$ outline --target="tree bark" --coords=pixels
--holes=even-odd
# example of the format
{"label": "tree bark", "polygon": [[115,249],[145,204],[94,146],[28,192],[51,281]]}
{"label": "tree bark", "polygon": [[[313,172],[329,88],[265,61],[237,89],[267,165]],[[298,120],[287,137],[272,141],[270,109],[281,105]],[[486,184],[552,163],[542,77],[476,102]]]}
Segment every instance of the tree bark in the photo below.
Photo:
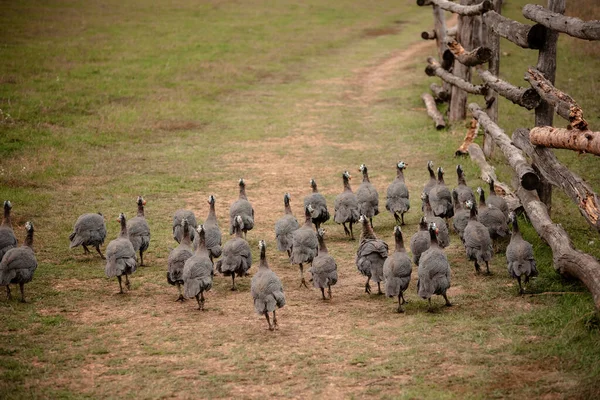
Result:
{"label": "tree bark", "polygon": [[462,45],[455,40],[449,40],[447,44],[449,49],[454,55],[457,60],[462,64],[466,66],[475,66],[483,64],[487,62],[491,59],[492,55],[491,49],[484,47],[478,47],[470,51],[465,50]]}
{"label": "tree bark", "polygon": [[535,191],[529,191],[519,186],[517,194],[532,224],[537,232],[548,244],[551,247],[553,255],[553,266],[555,270],[564,276],[577,278],[586,286],[593,296],[595,306],[597,310],[600,310],[600,264],[596,258],[588,254],[582,252],[574,248],[570,239],[567,233],[560,224],[556,224],[551,220],[546,207],[540,200]]}
{"label": "tree bark", "polygon": [[547,33],[547,28],[540,24],[529,26],[507,18],[494,11],[487,11],[483,16],[484,23],[498,35],[505,38],[523,48],[530,49],[541,49],[546,39]]}
{"label": "tree bark", "polygon": [[434,83],[430,84],[430,89],[436,101],[443,102],[447,102],[450,98],[450,94],[442,87]]}
{"label": "tree bark", "polygon": [[517,87],[505,81],[504,81],[493,75],[488,70],[478,69],[477,72],[484,82],[492,89],[512,102],[530,110],[536,108],[539,104],[541,100],[540,96],[535,89],[531,88],[526,89],[521,87]]}
{"label": "tree bark", "polygon": [[468,82],[463,79],[457,77],[451,73],[443,69],[440,64],[431,57],[427,58],[428,64],[425,71],[428,76],[437,76],[449,83],[462,89],[463,90],[473,94],[484,95],[487,93],[487,87],[480,85],[474,85]]}
{"label": "tree bark", "polygon": [[417,0],[417,5],[421,6],[432,5],[436,5],[441,8],[447,11],[461,15],[466,16],[478,15],[484,13],[492,8],[492,4],[490,0],[484,0],[480,3],[475,5],[469,5],[457,4],[453,2],[446,0]]}
{"label": "tree bark", "polygon": [[588,130],[583,131],[571,129],[548,127],[536,127],[531,130],[529,137],[533,145],[553,148],[574,150],[583,153],[590,153],[596,155],[600,155],[600,132],[595,132]]}
{"label": "tree bark", "polygon": [[[535,128],[530,131],[524,128],[516,129],[512,136],[512,139],[516,146],[525,152],[533,161],[538,167],[545,180],[557,187],[562,188],[567,195],[571,198],[578,207],[581,214],[594,229],[600,231],[600,207],[597,194],[593,190],[583,179],[566,168],[549,149],[536,146],[533,140],[534,131],[545,129],[554,129],[550,127],[544,127],[542,128]],[[580,132],[583,134],[589,133],[587,132]]]}
{"label": "tree bark", "polygon": [[427,114],[433,119],[435,127],[439,130],[443,129],[446,125],[444,119],[442,115],[437,108],[434,98],[428,93],[424,93],[421,97],[425,104],[427,110]]}
{"label": "tree bark", "polygon": [[555,31],[561,32],[577,38],[588,40],[600,40],[600,20],[594,20],[585,22],[578,18],[565,16],[560,13],[551,11],[540,5],[529,4],[524,6],[522,11],[524,16],[531,20]]}
{"label": "tree bark", "polygon": [[478,121],[473,117],[470,124],[463,142],[460,146],[455,153],[456,156],[465,155],[468,153],[468,149],[469,147],[477,136],[477,133],[479,129],[479,125]]}
{"label": "tree bark", "polygon": [[[482,32],[485,37],[484,43],[492,50],[492,56],[488,64],[488,71],[495,76],[499,76],[500,60],[500,36],[493,31],[486,23],[486,22],[482,15]],[[499,105],[498,98],[498,93],[491,88],[486,96],[486,112],[492,121],[496,123],[498,122],[498,109]],[[484,135],[483,150],[487,158],[492,157],[494,150],[494,145],[492,139]],[[496,13],[501,14],[502,4],[503,0],[495,0],[493,3],[493,9]]]}
{"label": "tree bark", "polygon": [[[569,121],[571,126],[577,129],[586,130],[588,126],[587,122],[583,117],[583,111],[573,98],[567,94],[555,88],[549,80],[547,80],[541,72],[533,68],[529,68],[525,78],[538,93],[544,101],[548,103],[551,108],[560,116]],[[548,125],[553,125],[552,122]]]}
{"label": "tree bark", "polygon": [[527,161],[520,150],[512,143],[510,139],[498,125],[494,123],[476,103],[471,103],[469,106],[474,118],[477,118],[480,123],[486,130],[494,140],[495,144],[499,147],[505,156],[509,164],[516,172],[521,185],[529,190],[537,188],[539,182],[539,178]]}

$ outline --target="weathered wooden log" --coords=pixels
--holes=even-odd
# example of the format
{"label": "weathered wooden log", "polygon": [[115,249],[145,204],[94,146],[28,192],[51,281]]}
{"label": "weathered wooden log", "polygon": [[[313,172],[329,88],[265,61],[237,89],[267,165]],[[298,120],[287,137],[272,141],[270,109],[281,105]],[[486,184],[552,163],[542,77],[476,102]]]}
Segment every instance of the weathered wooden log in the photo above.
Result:
{"label": "weathered wooden log", "polygon": [[424,31],[422,32],[421,33],[421,38],[425,40],[435,40],[437,37],[435,31]]}
{"label": "weathered wooden log", "polygon": [[435,83],[431,83],[429,87],[432,92],[433,95],[436,100],[436,102],[446,102],[450,99],[450,95],[444,88],[440,86]]}
{"label": "weathered wooden log", "polygon": [[432,57],[427,57],[428,65],[425,70],[426,74],[429,76],[437,76],[449,83],[469,93],[481,95],[485,95],[487,91],[487,87],[482,85],[474,85],[466,81],[455,76],[451,73],[443,69],[439,63]]}
{"label": "weathered wooden log", "polygon": [[455,37],[457,33],[457,27],[456,25],[447,29],[446,35]]}
{"label": "weathered wooden log", "polygon": [[537,188],[540,179],[531,166],[527,162],[521,151],[512,143],[510,139],[498,125],[494,123],[484,111],[475,103],[470,103],[469,108],[472,113],[474,118],[477,118],[480,123],[486,130],[494,140],[495,144],[499,147],[505,156],[509,164],[515,171],[519,179],[520,184],[529,190]]}
{"label": "weathered wooden log", "polygon": [[[487,38],[482,42],[492,50],[492,57],[488,63],[488,70],[492,75],[497,76],[499,75],[500,58],[500,36],[493,31],[487,24],[482,15],[482,33],[484,38]],[[491,88],[486,96],[486,112],[492,121],[496,123],[498,122],[498,113],[499,105],[497,92]],[[483,150],[486,157],[492,157],[494,152],[495,147],[491,138],[484,136]],[[496,13],[501,14],[503,0],[495,0],[493,9]]]}
{"label": "weathered wooden log", "polygon": [[498,35],[507,39],[523,48],[536,49],[540,49],[543,45],[546,39],[547,32],[547,28],[540,24],[529,26],[507,18],[494,11],[489,11],[483,14],[483,19],[486,25],[494,31]]}
{"label": "weathered wooden log", "polygon": [[480,68],[477,71],[479,75],[486,84],[501,95],[514,103],[530,110],[536,108],[542,99],[535,89],[531,88],[527,88],[517,87],[495,76],[488,71]]}
{"label": "weathered wooden log", "polygon": [[522,12],[525,17],[533,21],[553,30],[565,33],[571,36],[587,40],[600,40],[600,20],[583,21],[577,18],[565,16],[561,13],[553,12],[540,5],[527,4],[523,7]]}
{"label": "weathered wooden log", "polygon": [[548,213],[546,206],[540,200],[536,192],[519,187],[517,191],[517,195],[520,199],[526,213],[536,231],[542,239],[546,241],[552,250],[553,256],[553,266],[556,271],[562,275],[568,277],[573,277],[579,280],[586,286],[593,296],[595,306],[597,310],[600,310],[600,264],[596,258],[586,253],[584,253],[574,248],[569,236],[560,224],[554,224]]}
{"label": "weathered wooden log", "polygon": [[532,144],[539,146],[562,149],[574,150],[583,153],[588,153],[596,155],[600,155],[600,132],[595,132],[588,130],[583,130],[558,128],[547,126],[545,127],[536,127],[532,129],[529,135]]}
{"label": "weathered wooden log", "polygon": [[454,39],[447,41],[448,47],[458,61],[462,64],[466,66],[474,66],[483,64],[490,60],[492,56],[492,50],[486,47],[478,47],[470,51],[466,51],[461,44]]}
{"label": "weathered wooden log", "polygon": [[[545,128],[554,129],[551,127],[532,128],[531,132],[527,129],[521,128],[514,131],[512,137],[513,142],[530,157],[537,166],[544,179],[553,185],[563,189],[566,194],[571,198],[578,207],[581,214],[594,229],[600,231],[600,206],[597,194],[594,191],[583,179],[576,174],[572,172],[561,163],[551,150],[541,147],[535,145],[533,138],[535,132]],[[588,131],[582,132],[578,131],[582,136],[590,132]]]}
{"label": "weathered wooden log", "polygon": [[491,9],[492,9],[492,2],[489,0],[485,0],[479,4],[467,6],[458,4],[447,0],[417,0],[417,5],[421,6],[432,5],[436,5],[445,10],[454,13],[465,16],[469,16],[482,14]]}
{"label": "weathered wooden log", "polygon": [[468,129],[463,142],[455,152],[455,156],[459,156],[468,154],[468,149],[470,144],[472,144],[477,135],[479,128],[479,122],[474,118],[472,118]]}
{"label": "weathered wooden log", "polygon": [[436,129],[440,130],[445,128],[446,124],[442,115],[437,108],[435,101],[431,94],[427,93],[423,93],[421,96],[425,104],[427,110],[427,114],[433,119]]}
{"label": "weathered wooden log", "polygon": [[527,73],[525,74],[525,78],[544,100],[553,107],[556,113],[569,121],[571,126],[577,129],[586,130],[588,126],[587,122],[583,117],[583,112],[575,100],[565,93],[555,88],[550,81],[545,78],[541,72],[534,68],[529,68]]}

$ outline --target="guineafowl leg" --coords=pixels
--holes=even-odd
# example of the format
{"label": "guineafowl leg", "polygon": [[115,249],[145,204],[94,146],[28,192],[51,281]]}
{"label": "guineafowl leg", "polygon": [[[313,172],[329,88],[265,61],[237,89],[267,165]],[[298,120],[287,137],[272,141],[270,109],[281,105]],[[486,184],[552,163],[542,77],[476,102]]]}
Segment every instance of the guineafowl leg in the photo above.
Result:
{"label": "guineafowl leg", "polygon": [[476,273],[479,273],[480,271],[480,267],[476,259],[474,264],[475,266]]}
{"label": "guineafowl leg", "polygon": [[328,285],[328,294],[330,301],[332,298],[332,294],[331,285]]}
{"label": "guineafowl leg", "polygon": [[22,283],[19,283],[21,294],[21,301],[22,303],[26,303],[24,292],[24,283],[20,282]]}
{"label": "guineafowl leg", "polygon": [[276,316],[276,312],[274,309],[273,314],[273,323],[274,329],[278,329],[278,325]]}
{"label": "guineafowl leg", "polygon": [[428,308],[427,312],[432,313],[430,312],[434,312],[433,311],[431,303],[431,298],[428,298]]}
{"label": "guineafowl leg", "polygon": [[521,280],[521,276],[518,276],[517,278],[519,286],[519,293],[520,295],[524,294],[524,291],[522,287]]}
{"label": "guineafowl leg", "polygon": [[403,293],[403,292],[401,292],[400,295],[402,299],[402,304],[410,303],[404,298]]}
{"label": "guineafowl leg", "polygon": [[352,226],[353,222],[350,222],[349,225],[351,240],[355,240],[353,233]]}
{"label": "guineafowl leg", "polygon": [[380,282],[377,282],[378,288],[378,293],[376,294],[381,295],[383,295],[384,294],[381,289],[380,284]]}
{"label": "guineafowl leg", "polygon": [[346,222],[342,223],[344,230],[346,236],[350,236],[350,232],[346,226],[346,223],[344,223]]}
{"label": "guineafowl leg", "polygon": [[396,212],[394,212],[393,215],[395,219],[396,223],[396,225],[400,224],[401,219],[400,218]]}
{"label": "guineafowl leg", "polygon": [[375,228],[373,226],[372,217],[369,217],[369,221],[370,221],[371,228]]}
{"label": "guineafowl leg", "polygon": [[322,293],[322,300],[326,300],[325,293],[324,294],[324,289],[322,286],[320,289]]}
{"label": "guineafowl leg", "polygon": [[84,244],[82,244],[82,246],[84,250],[84,254],[89,254],[90,252],[86,245]]}
{"label": "guineafowl leg", "polygon": [[198,293],[196,296],[195,294],[196,301],[197,299],[198,306],[198,310],[202,310],[202,306]]}
{"label": "guineafowl leg", "polygon": [[487,275],[491,275],[491,273],[489,267],[489,262],[487,261],[485,261],[486,267]]}
{"label": "guineafowl leg", "polygon": [[178,281],[177,283],[178,290],[179,292],[179,296],[177,300],[176,301],[184,302],[185,300],[185,298],[182,293],[181,285]]}
{"label": "guineafowl leg", "polygon": [[205,299],[203,294],[203,290],[200,294],[200,309],[201,311],[205,311],[204,307]]}
{"label": "guineafowl leg", "polygon": [[300,262],[299,266],[301,281],[301,285],[299,286],[303,286],[307,288],[308,288],[306,281],[303,274],[303,264],[301,263]]}
{"label": "guineafowl leg", "polygon": [[121,277],[120,275],[118,276],[117,277],[118,281],[120,289],[120,290],[119,294],[123,294],[124,293],[123,291]]}
{"label": "guineafowl leg", "polygon": [[403,297],[401,292],[398,296],[398,307],[397,312],[400,313],[404,313],[404,310],[402,306],[403,302]]}
{"label": "guineafowl leg", "polygon": [[402,213],[401,216],[401,225],[405,225],[404,217],[404,213]]}
{"label": "guineafowl leg", "polygon": [[267,310],[265,313],[265,317],[267,321],[268,325],[268,329],[272,331],[273,329],[274,331],[274,327],[271,324],[269,314]]}
{"label": "guineafowl leg", "polygon": [[365,292],[368,294],[372,293],[371,292],[369,281],[370,281],[370,277],[368,277],[368,278],[365,285]]}
{"label": "guineafowl leg", "polygon": [[143,256],[143,252],[141,249],[140,251],[140,266],[144,266]]}
{"label": "guineafowl leg", "polygon": [[128,275],[125,275],[126,286],[128,290],[131,290],[131,286],[130,282],[128,278]]}
{"label": "guineafowl leg", "polygon": [[444,298],[446,302],[446,304],[444,304],[448,307],[451,307],[452,305],[447,297],[447,296],[445,293],[441,295],[444,297]]}
{"label": "guineafowl leg", "polygon": [[237,289],[235,283],[235,273],[232,273],[232,286],[231,291],[236,291]]}
{"label": "guineafowl leg", "polygon": [[11,300],[12,298],[10,287],[9,285],[6,285],[7,299],[7,300]]}
{"label": "guineafowl leg", "polygon": [[95,247],[98,253],[101,257],[102,259],[106,259],[104,255],[102,253],[99,247],[99,245],[96,245]]}
{"label": "guineafowl leg", "polygon": [[289,258],[291,258],[291,250],[288,249],[287,251],[288,257]]}
{"label": "guineafowl leg", "polygon": [[317,231],[318,231],[318,230],[320,227],[321,223],[319,222],[315,222],[315,220],[312,220],[312,221],[314,224]]}

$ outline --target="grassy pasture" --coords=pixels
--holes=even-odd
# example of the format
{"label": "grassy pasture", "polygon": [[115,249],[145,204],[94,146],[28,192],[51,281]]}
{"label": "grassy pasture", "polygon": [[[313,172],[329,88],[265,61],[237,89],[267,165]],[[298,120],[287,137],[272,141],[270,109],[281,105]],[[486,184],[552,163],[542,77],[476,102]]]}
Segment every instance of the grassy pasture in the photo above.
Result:
{"label": "grassy pasture", "polygon": [[[27,304],[0,299],[0,398],[31,398],[290,397],[465,398],[593,398],[599,395],[600,324],[589,295],[579,283],[565,280],[553,272],[551,252],[524,220],[520,223],[527,239],[533,242],[541,274],[529,288],[536,295],[517,297],[516,283],[507,278],[503,253],[492,260],[493,276],[476,276],[455,234],[447,251],[453,271],[452,307],[428,314],[411,281],[405,315],[396,315],[394,300],[363,293],[364,280],[353,265],[356,247],[331,220],[326,225],[329,251],[337,260],[340,278],[332,302],[320,302],[318,290],[298,288],[298,270],[275,250],[273,225],[283,212],[282,194],[290,191],[295,214],[300,220],[302,199],[311,191],[307,181],[314,176],[332,209],[335,196],[342,191],[341,172],[347,169],[354,175],[353,188],[359,185],[358,165],[366,163],[382,200],[399,158],[408,162],[407,179],[413,203],[404,230],[407,243],[420,217],[418,193],[427,179],[425,164],[430,159],[446,168],[449,187],[455,184],[454,166],[462,162],[472,188],[482,184],[471,161],[452,157],[465,131],[460,125],[439,133],[433,129],[419,97],[432,80],[423,74],[425,57],[434,53],[433,44],[418,41],[420,31],[431,27],[431,13],[409,1],[264,2],[256,1],[41,1],[0,2],[0,198],[13,201],[13,223],[21,240],[27,219],[37,225],[35,244],[39,265],[34,281],[26,286]],[[197,312],[192,301],[175,304],[176,290],[165,281],[166,259],[172,246],[171,215],[177,208],[192,208],[201,220],[208,214],[207,195],[216,194],[220,228],[227,231],[229,205],[237,196],[238,178],[245,178],[258,221],[248,237],[258,263],[258,240],[267,239],[269,264],[283,280],[288,303],[280,312],[280,331],[265,332],[266,321],[253,312],[248,279],[240,279],[238,292],[229,292],[230,280],[217,276],[203,313]],[[116,295],[117,282],[105,278],[101,259],[68,249],[68,236],[79,213],[100,211],[107,217],[108,241],[118,235],[117,213],[134,214],[137,194],[145,195],[152,239],[145,266],[132,275],[133,291],[123,296]],[[556,84],[581,104],[591,127],[600,127],[600,104],[595,101],[600,74],[599,46],[561,37]],[[598,239],[566,197],[556,191],[553,218],[567,228],[578,248],[600,257]],[[535,64],[535,54],[503,42],[502,78],[521,85],[526,66]],[[597,159],[560,151],[559,156],[600,191]],[[500,105],[501,124],[508,133],[518,126],[531,126],[534,114],[503,101]],[[374,220],[377,235],[393,244],[393,218],[383,210]],[[589,0],[567,11],[584,19],[600,19],[598,7]],[[521,0],[507,3],[504,14],[520,20]],[[501,180],[511,182],[510,172],[496,159]]]}

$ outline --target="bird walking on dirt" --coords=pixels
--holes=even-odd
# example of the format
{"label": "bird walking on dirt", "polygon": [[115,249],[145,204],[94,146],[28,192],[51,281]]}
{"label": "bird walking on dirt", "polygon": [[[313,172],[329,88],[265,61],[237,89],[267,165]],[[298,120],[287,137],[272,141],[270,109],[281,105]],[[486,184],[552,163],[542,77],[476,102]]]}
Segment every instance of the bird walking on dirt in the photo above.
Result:
{"label": "bird walking on dirt", "polygon": [[[266,244],[264,240],[259,240],[260,260],[258,271],[253,277],[251,283],[251,292],[253,299],[256,313],[260,315],[264,315],[268,324],[268,329],[272,331],[278,328],[278,324],[276,316],[276,309],[283,307],[286,303],[283,288],[281,281],[275,273],[269,267],[266,257]],[[273,312],[273,323],[271,323],[269,313]]]}

